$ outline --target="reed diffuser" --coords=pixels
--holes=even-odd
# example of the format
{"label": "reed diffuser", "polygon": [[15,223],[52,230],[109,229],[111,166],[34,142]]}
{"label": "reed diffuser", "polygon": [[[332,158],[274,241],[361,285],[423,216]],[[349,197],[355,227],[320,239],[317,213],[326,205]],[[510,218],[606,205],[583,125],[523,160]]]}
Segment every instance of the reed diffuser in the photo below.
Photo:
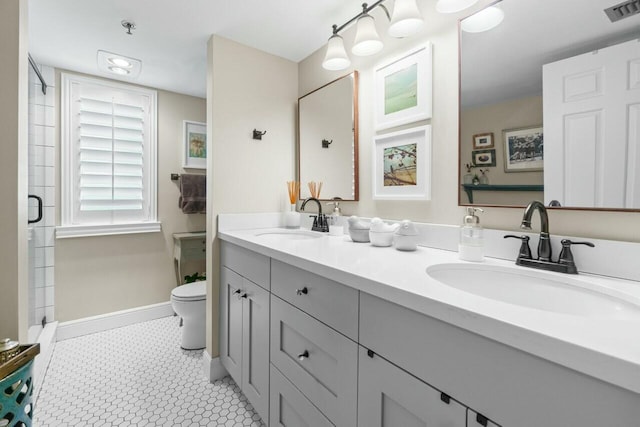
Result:
{"label": "reed diffuser", "polygon": [[315,183],[317,182],[312,181],[308,183],[308,187],[311,195],[311,197],[318,199],[320,198],[320,194],[322,187],[323,183],[321,182]]}
{"label": "reed diffuser", "polygon": [[286,228],[300,228],[300,213],[296,211],[296,204],[300,188],[300,183],[296,181],[288,181],[287,184],[289,198],[290,204],[290,209],[284,213],[284,223]]}

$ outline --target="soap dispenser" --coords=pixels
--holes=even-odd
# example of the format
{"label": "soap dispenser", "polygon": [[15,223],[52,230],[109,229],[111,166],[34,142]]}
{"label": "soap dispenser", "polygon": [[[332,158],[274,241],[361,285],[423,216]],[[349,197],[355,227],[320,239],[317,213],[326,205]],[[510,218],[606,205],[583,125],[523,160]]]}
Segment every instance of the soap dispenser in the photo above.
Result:
{"label": "soap dispenser", "polygon": [[333,236],[342,236],[344,233],[344,225],[339,204],[339,198],[334,198],[332,202],[327,203],[327,205],[335,205],[331,214],[328,218],[329,224],[329,234]]}
{"label": "soap dispenser", "polygon": [[484,260],[484,245],[483,230],[480,224],[479,218],[476,214],[476,212],[483,212],[482,208],[468,207],[467,210],[467,215],[464,217],[463,224],[460,230],[460,239],[458,247],[459,259],[469,261],[480,262]]}

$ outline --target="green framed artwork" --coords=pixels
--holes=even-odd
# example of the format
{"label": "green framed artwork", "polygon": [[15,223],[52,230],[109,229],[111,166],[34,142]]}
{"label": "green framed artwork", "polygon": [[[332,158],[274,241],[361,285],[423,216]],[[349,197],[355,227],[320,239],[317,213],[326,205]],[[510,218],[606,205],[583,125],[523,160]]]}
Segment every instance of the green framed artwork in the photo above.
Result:
{"label": "green framed artwork", "polygon": [[376,131],[431,118],[432,112],[432,46],[428,42],[426,45],[377,69],[375,77],[375,122]]}
{"label": "green framed artwork", "polygon": [[183,167],[185,168],[206,169],[207,146],[206,141],[206,124],[204,123],[189,121],[185,120],[183,123]]}

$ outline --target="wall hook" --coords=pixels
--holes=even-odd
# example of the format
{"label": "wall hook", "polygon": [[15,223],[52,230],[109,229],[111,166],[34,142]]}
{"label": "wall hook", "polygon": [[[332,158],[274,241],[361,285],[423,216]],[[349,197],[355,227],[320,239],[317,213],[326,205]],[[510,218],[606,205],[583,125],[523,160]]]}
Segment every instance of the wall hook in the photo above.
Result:
{"label": "wall hook", "polygon": [[267,132],[268,131],[264,131],[262,132],[255,129],[253,131],[253,139],[256,140],[262,140],[262,136],[266,134]]}
{"label": "wall hook", "polygon": [[325,139],[323,139],[322,142],[322,148],[329,148],[329,145],[332,144],[333,140],[329,141]]}

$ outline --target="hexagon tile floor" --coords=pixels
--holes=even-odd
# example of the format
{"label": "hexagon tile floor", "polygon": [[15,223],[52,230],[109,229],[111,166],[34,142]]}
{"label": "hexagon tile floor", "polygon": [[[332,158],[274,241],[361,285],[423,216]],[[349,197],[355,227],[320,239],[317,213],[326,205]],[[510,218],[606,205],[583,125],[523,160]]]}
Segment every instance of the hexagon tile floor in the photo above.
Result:
{"label": "hexagon tile floor", "polygon": [[34,412],[34,427],[57,426],[202,426],[265,427],[260,418],[230,376],[211,384],[204,376],[202,370],[203,351],[186,351],[179,348],[180,329],[178,316],[160,319],[58,342],[37,400]]}

